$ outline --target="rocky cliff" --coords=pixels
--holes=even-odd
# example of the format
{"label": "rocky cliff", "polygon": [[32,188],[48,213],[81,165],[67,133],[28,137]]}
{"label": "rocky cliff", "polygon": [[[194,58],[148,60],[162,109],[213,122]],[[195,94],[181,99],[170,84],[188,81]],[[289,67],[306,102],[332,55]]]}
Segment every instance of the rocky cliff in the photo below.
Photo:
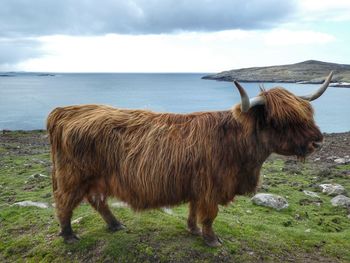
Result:
{"label": "rocky cliff", "polygon": [[335,73],[332,80],[333,86],[350,86],[350,65],[331,63],[313,60],[308,60],[300,63],[285,65],[262,67],[257,67],[247,68],[225,71],[215,74],[203,76],[202,79],[207,79],[223,81],[231,81],[235,79],[242,82],[277,82],[300,83],[310,83],[315,84],[322,83],[325,77],[332,71]]}

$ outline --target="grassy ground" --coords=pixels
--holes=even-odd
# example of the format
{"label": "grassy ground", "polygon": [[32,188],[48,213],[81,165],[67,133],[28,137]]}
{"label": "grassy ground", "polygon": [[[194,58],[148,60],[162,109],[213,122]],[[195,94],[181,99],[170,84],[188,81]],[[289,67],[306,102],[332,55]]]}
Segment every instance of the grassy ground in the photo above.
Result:
{"label": "grassy ground", "polygon": [[[171,215],[159,209],[138,214],[125,207],[113,208],[113,212],[127,226],[126,230],[115,233],[109,233],[99,215],[87,204],[83,203],[75,211],[73,219],[80,219],[72,226],[81,238],[80,242],[72,245],[65,244],[57,235],[59,228],[52,205],[48,209],[12,206],[16,202],[27,200],[53,203],[51,188],[49,151],[44,132],[10,132],[0,136],[0,262],[26,261],[31,262],[164,262],[350,262],[350,220],[347,216],[350,212],[343,208],[331,207],[330,197],[318,192],[321,198],[313,198],[305,195],[302,190],[318,191],[317,184],[335,182],[341,184],[350,192],[350,165],[336,165],[327,156],[332,153],[332,143],[319,155],[313,156],[305,164],[276,156],[269,159],[264,165],[261,185],[259,192],[275,193],[283,196],[289,201],[289,208],[279,212],[271,209],[253,205],[248,197],[239,197],[229,206],[220,208],[219,214],[214,224],[215,229],[224,242],[222,247],[216,249],[206,247],[200,237],[192,236],[184,230],[188,209],[186,205],[174,207]],[[337,154],[349,153],[349,135],[345,134],[341,138],[348,142],[340,142],[343,151]],[[47,175],[47,177],[31,178],[36,173]],[[111,204],[117,200],[110,200]]]}

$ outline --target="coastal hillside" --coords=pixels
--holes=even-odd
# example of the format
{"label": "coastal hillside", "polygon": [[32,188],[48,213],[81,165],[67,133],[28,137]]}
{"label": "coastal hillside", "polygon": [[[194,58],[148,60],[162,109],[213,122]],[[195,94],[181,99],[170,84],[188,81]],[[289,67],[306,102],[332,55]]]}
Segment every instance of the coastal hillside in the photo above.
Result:
{"label": "coastal hillside", "polygon": [[257,67],[247,68],[225,71],[215,74],[203,76],[202,79],[207,79],[223,81],[232,81],[235,79],[242,82],[280,82],[314,84],[318,84],[323,82],[324,78],[328,75],[331,70],[335,73],[332,80],[333,86],[350,86],[350,65],[331,63],[313,60],[309,60],[302,62],[293,64],[285,65],[262,67]]}

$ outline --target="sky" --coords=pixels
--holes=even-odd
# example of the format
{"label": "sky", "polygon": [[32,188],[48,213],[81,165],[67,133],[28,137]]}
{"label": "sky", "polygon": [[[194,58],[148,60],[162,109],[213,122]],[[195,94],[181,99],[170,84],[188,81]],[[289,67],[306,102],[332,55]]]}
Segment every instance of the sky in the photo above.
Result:
{"label": "sky", "polygon": [[248,67],[289,64],[311,59],[346,64],[350,64],[350,0],[344,0],[216,0],[76,0],[2,0],[0,11],[0,71],[78,72],[213,72]]}

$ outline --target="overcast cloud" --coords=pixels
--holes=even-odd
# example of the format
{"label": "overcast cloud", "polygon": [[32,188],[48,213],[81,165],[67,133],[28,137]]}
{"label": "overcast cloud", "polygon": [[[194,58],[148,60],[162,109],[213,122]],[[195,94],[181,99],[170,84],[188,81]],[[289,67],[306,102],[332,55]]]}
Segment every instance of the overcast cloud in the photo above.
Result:
{"label": "overcast cloud", "polygon": [[345,0],[167,0],[6,0],[1,0],[0,11],[0,71],[19,70],[35,71],[122,72],[164,72],[193,71],[211,72],[234,68],[261,65],[292,63],[308,59],[316,59],[343,63],[347,63],[350,56],[348,45],[350,38],[348,33],[349,23],[350,1]]}
{"label": "overcast cloud", "polygon": [[0,36],[35,36],[61,34],[72,35],[98,35],[110,33],[133,34],[147,34],[170,33],[178,31],[217,31],[229,29],[255,29],[271,27],[284,20],[296,10],[296,1],[264,0],[252,0],[248,1],[234,0],[126,0],[107,0],[103,1],[87,0],[61,0],[57,1],[43,0],[2,0],[0,11]]}
{"label": "overcast cloud", "polygon": [[15,39],[7,38],[0,38],[0,71],[7,68],[11,68],[11,66],[24,60],[37,57],[43,55],[43,51],[41,49],[41,43],[34,39],[19,38],[21,39],[13,38]]}

